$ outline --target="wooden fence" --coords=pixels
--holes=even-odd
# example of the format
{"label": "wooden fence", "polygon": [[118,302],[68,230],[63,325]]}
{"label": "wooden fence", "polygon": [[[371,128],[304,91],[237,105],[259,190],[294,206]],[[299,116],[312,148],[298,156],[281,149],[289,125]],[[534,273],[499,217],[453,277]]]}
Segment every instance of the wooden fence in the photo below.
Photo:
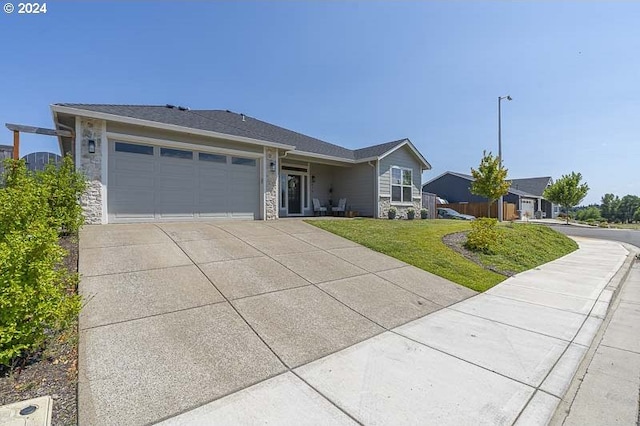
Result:
{"label": "wooden fence", "polygon": [[[487,203],[483,202],[475,202],[473,203],[459,203],[437,204],[437,207],[450,208],[460,213],[465,214],[472,215],[476,217],[487,217],[488,210]],[[503,219],[506,220],[513,220],[518,219],[518,216],[515,204],[504,202]],[[498,202],[494,202],[491,206],[491,212],[489,217],[497,218],[497,208]]]}
{"label": "wooden fence", "polygon": [[424,192],[426,193],[422,193],[422,207],[428,209],[428,218],[433,219],[437,218],[436,207],[436,194],[428,193]]}

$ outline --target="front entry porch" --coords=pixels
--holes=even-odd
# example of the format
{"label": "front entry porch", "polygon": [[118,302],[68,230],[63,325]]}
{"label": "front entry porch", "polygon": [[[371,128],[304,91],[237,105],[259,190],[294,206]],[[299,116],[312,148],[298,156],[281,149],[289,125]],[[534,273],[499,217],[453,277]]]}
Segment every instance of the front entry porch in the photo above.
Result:
{"label": "front entry porch", "polygon": [[367,165],[336,165],[285,159],[281,159],[279,166],[278,194],[279,212],[279,217],[310,217],[315,215],[314,206],[314,199],[318,199],[318,204],[327,209],[321,213],[328,215],[332,214],[333,207],[338,207],[340,199],[346,199],[343,214],[348,211],[357,212],[359,216],[374,216],[375,202],[373,188],[376,169]]}

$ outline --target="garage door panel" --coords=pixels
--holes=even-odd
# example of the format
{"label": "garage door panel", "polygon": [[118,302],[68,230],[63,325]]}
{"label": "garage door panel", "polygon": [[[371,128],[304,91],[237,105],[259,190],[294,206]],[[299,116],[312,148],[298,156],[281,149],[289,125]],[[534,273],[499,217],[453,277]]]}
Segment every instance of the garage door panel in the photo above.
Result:
{"label": "garage door panel", "polygon": [[117,192],[109,194],[109,208],[116,212],[115,217],[124,219],[128,218],[139,219],[154,219],[154,209],[149,207],[154,205],[154,197],[152,192],[140,190],[131,190],[126,192]]}

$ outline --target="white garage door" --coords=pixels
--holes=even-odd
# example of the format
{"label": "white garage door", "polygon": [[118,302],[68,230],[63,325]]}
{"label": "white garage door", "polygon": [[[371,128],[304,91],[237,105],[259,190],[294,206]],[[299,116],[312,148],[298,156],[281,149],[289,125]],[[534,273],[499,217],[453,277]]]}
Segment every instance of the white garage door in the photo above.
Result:
{"label": "white garage door", "polygon": [[522,213],[521,214],[522,218],[534,218],[534,200],[528,199],[521,199],[521,209]]}
{"label": "white garage door", "polygon": [[142,221],[191,220],[213,218],[231,218],[254,219],[259,217],[259,168],[257,159],[200,152],[196,151],[112,141],[109,148],[108,203],[109,221],[113,223]]}

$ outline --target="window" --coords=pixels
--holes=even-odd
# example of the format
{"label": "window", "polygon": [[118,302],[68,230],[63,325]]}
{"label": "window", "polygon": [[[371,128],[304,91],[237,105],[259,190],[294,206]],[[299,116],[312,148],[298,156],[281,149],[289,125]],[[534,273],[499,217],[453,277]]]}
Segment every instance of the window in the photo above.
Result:
{"label": "window", "polygon": [[391,201],[398,203],[412,203],[412,170],[396,167],[391,167]]}
{"label": "window", "polygon": [[178,158],[187,159],[193,159],[193,152],[191,151],[187,151],[175,149],[165,148],[161,148],[160,153],[161,156],[166,157]]}
{"label": "window", "polygon": [[232,157],[232,164],[237,165],[255,166],[256,164],[256,160],[254,159],[245,158],[239,157]]}
{"label": "window", "polygon": [[153,155],[153,146],[142,145],[119,142],[115,142],[115,151],[120,152],[149,155]]}
{"label": "window", "polygon": [[199,160],[202,161],[221,163],[226,163],[226,156],[222,155],[203,153],[199,153],[198,156]]}

